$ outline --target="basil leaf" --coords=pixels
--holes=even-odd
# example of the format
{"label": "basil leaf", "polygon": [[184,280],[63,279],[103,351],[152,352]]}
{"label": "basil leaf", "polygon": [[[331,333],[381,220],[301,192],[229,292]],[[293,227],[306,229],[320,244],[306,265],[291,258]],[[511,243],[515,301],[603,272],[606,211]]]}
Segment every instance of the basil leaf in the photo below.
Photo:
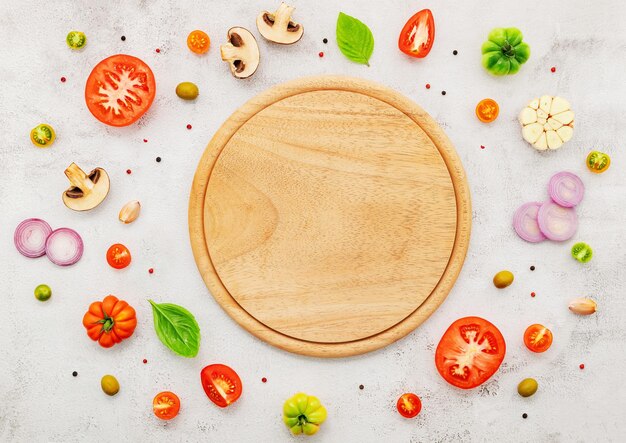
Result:
{"label": "basil leaf", "polygon": [[192,358],[198,354],[200,342],[200,329],[193,315],[183,307],[173,304],[166,303],[158,304],[150,300],[148,300],[152,306],[155,331],[162,343],[174,352],[184,357]]}
{"label": "basil leaf", "polygon": [[355,18],[340,12],[337,20],[336,33],[336,38],[339,49],[347,58],[357,63],[369,65],[369,59],[373,52],[374,46],[374,38],[369,28],[363,23]]}

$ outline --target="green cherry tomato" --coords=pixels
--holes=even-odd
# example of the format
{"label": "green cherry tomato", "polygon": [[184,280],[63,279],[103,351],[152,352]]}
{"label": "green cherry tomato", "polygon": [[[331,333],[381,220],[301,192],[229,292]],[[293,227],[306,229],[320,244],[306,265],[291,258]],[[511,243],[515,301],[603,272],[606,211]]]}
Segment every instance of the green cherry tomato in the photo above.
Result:
{"label": "green cherry tomato", "polygon": [[55,142],[56,136],[54,129],[50,125],[46,124],[40,124],[32,129],[30,133],[30,139],[33,144],[38,147],[49,147]]}
{"label": "green cherry tomato", "polygon": [[591,172],[599,174],[605,172],[609,168],[611,161],[609,155],[599,151],[591,151],[588,155],[586,161],[587,167]]}
{"label": "green cherry tomato", "polygon": [[482,64],[490,73],[497,76],[510,75],[517,73],[522,65],[527,61],[530,56],[530,48],[528,44],[522,42],[523,36],[522,32],[516,28],[495,28],[488,34],[488,40],[484,42],[481,49],[482,55]]}
{"label": "green cherry tomato", "polygon": [[35,298],[40,301],[46,301],[51,298],[52,293],[51,289],[48,285],[42,284],[36,287],[34,291]]}
{"label": "green cherry tomato", "polygon": [[70,31],[66,37],[66,42],[69,47],[73,50],[77,50],[83,48],[87,41],[86,36],[83,32],[77,31]]}
{"label": "green cherry tomato", "polygon": [[574,245],[571,250],[572,257],[582,263],[587,263],[592,259],[593,253],[592,248],[587,244],[583,242],[579,242]]}
{"label": "green cherry tomato", "polygon": [[303,434],[308,435],[312,435],[318,432],[320,425],[327,419],[327,411],[321,403],[316,397],[308,395],[304,393],[298,393],[286,401],[283,407],[283,421],[294,435]]}

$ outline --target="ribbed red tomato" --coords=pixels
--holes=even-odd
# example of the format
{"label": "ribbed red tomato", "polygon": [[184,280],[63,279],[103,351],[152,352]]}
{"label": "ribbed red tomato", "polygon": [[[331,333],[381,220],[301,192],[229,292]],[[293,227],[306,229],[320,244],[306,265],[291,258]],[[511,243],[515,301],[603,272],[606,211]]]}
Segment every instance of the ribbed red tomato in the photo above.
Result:
{"label": "ribbed red tomato", "polygon": [[418,58],[426,57],[430,51],[434,42],[435,36],[435,26],[433,14],[429,9],[425,9],[418,12],[409,19],[404,26],[400,34],[398,45],[400,50],[407,55]]}
{"label": "ribbed red tomato", "polygon": [[506,353],[506,345],[503,337],[497,327],[488,321],[479,317],[466,317],[457,320],[447,329],[437,347],[435,357],[435,363],[438,371],[447,382],[462,389],[469,389],[479,386],[490,378],[500,366]]}

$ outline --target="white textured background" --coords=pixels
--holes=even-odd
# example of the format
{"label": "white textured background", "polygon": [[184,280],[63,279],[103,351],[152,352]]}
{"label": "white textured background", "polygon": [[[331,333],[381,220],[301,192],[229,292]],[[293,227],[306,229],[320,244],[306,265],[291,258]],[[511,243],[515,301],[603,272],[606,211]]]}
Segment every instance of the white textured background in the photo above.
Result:
{"label": "white textured background", "polygon": [[[281,403],[300,389],[320,397],[330,414],[315,440],[327,442],[624,441],[626,343],[624,283],[626,189],[624,179],[626,34],[624,2],[578,0],[510,2],[492,1],[296,1],[296,18],[305,26],[304,40],[291,47],[274,46],[259,38],[263,64],[249,81],[235,81],[219,58],[219,47],[229,26],[242,25],[256,32],[255,17],[261,9],[277,7],[278,1],[0,1],[0,403],[0,440],[27,442],[105,441],[155,441],[276,442],[293,440],[281,420]],[[456,146],[468,174],[473,200],[473,233],[466,264],[455,287],[442,307],[414,333],[383,350],[354,358],[323,360],[288,354],[255,339],[231,320],[209,295],[195,267],[187,235],[188,194],[196,165],[208,140],[226,118],[245,101],[274,84],[305,75],[334,73],[365,77],[397,89],[425,108],[443,127]],[[114,53],[130,53],[150,64],[158,81],[157,99],[140,123],[122,129],[103,126],[88,113],[83,96],[85,79],[96,62]],[[507,354],[501,370],[485,385],[468,393],[447,385],[434,369],[434,348],[444,330],[456,317],[481,315],[499,326],[507,341]],[[548,177],[564,168],[580,174],[588,191],[579,209],[580,229],[571,242],[530,245],[517,238],[509,225],[515,208],[525,201],[545,199]],[[557,152],[539,154],[522,141],[516,114],[527,101],[543,94],[558,94],[570,100],[577,115],[574,139]],[[26,259],[15,251],[12,238],[15,225],[27,217],[43,217],[54,227],[69,226],[82,233],[86,252],[78,264],[64,270],[45,259]],[[89,303],[111,292],[127,300],[138,310],[139,326],[131,339],[106,351],[87,338],[80,320]],[[159,342],[153,330],[149,298],[183,304],[195,314],[203,331],[200,355],[191,361],[174,355]],[[517,76],[493,79],[480,66],[480,47],[491,27],[518,26],[531,46],[533,55]],[[101,206],[85,214],[66,209],[59,197],[68,184],[62,171],[72,160],[87,170],[100,165],[112,176],[112,192]],[[370,68],[350,63],[338,52],[334,40],[335,19],[340,9],[369,24],[377,41]],[[224,411],[208,401],[199,383],[200,368],[216,361],[235,367],[245,383],[242,399]],[[407,18],[425,6],[433,10],[437,28],[435,47],[425,60],[412,60],[396,50],[397,34]],[[548,325],[556,335],[552,348],[543,355],[532,355],[521,342],[524,328],[535,321]],[[182,400],[181,415],[167,424],[153,417],[150,401],[158,391],[174,390]],[[395,399],[405,391],[415,391],[424,401],[420,417],[405,421],[395,411]],[[128,269],[116,272],[105,263],[104,252],[115,241],[128,245],[134,260]],[[28,140],[29,130],[41,121],[54,125],[58,138],[52,149],[38,150]],[[584,158],[591,148],[608,152],[614,161],[608,173],[596,176],[585,170]],[[493,125],[480,124],[474,115],[475,103],[488,96],[498,100],[502,113]],[[190,53],[184,43],[189,30],[207,30],[214,44],[203,58]],[[586,319],[567,311],[569,299],[590,295],[599,302],[599,313]],[[125,226],[116,220],[120,207],[131,198],[140,200],[144,211],[136,223]],[[569,247],[578,239],[592,244],[595,254],[590,264],[580,265],[569,256]],[[174,88],[181,80],[198,83],[201,96],[192,104],[176,98]],[[65,46],[65,36],[72,28],[86,32],[89,41],[84,51],[72,52]],[[498,291],[490,283],[494,273],[506,267],[514,272],[517,280],[508,290]],[[515,392],[519,380],[534,376],[541,385],[537,394],[524,400]],[[99,382],[104,373],[117,375],[121,392],[111,399],[101,392]],[[53,288],[53,298],[45,304],[33,299],[33,288],[44,281]]]}

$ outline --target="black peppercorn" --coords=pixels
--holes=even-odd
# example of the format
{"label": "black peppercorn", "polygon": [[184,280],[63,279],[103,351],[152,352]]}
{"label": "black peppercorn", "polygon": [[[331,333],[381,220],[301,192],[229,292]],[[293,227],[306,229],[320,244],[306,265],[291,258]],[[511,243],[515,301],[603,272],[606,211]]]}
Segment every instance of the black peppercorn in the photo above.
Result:
{"label": "black peppercorn", "polygon": [[359,385],[359,389],[362,390],[364,389],[364,385],[360,384],[362,385]]}
{"label": "black peppercorn", "polygon": [[323,41],[324,44],[327,44],[328,43],[328,39],[326,38],[324,38]]}
{"label": "black peppercorn", "polygon": [[453,55],[457,55],[458,53],[457,49],[456,51],[455,49],[453,52]]}
{"label": "black peppercorn", "polygon": [[156,157],[156,162],[161,162],[161,157]]}
{"label": "black peppercorn", "polygon": [[121,36],[121,40],[124,41],[126,40],[126,37],[125,36]]}
{"label": "black peppercorn", "polygon": [[78,375],[77,371],[73,371],[72,375],[75,377]]}
{"label": "black peppercorn", "polygon": [[442,91],[441,94],[445,96],[446,95],[446,91]]}
{"label": "black peppercorn", "polygon": [[523,413],[522,416],[525,420],[528,416],[528,414],[527,413]]}
{"label": "black peppercorn", "polygon": [[533,265],[534,266],[530,266],[530,270],[533,271],[535,270],[535,266]]}

